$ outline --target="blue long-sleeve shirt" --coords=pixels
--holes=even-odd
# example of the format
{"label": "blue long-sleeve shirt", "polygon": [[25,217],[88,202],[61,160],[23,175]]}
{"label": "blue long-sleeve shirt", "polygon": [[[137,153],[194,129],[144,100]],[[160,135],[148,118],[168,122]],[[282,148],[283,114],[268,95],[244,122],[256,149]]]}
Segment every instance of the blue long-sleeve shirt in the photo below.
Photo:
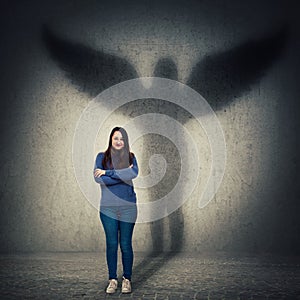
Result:
{"label": "blue long-sleeve shirt", "polygon": [[[99,169],[105,170],[105,175],[98,177],[94,177],[95,181],[100,184],[101,190],[101,206],[120,206],[128,204],[128,202],[133,203],[136,203],[136,194],[134,190],[132,179],[138,176],[138,168],[137,161],[135,155],[133,158],[132,167],[121,169],[105,169],[102,163],[104,156],[104,152],[100,152],[97,156],[95,162],[94,170],[98,168]],[[127,201],[125,203],[123,200]]]}

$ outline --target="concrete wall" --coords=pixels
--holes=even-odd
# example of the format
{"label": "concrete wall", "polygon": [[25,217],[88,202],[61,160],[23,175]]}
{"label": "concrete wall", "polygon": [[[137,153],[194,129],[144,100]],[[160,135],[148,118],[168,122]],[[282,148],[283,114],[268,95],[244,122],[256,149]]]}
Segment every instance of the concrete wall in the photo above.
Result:
{"label": "concrete wall", "polygon": [[[1,218],[0,250],[4,252],[23,251],[92,251],[105,249],[104,234],[98,218],[98,212],[82,194],[75,178],[72,160],[72,144],[77,122],[86,106],[102,90],[127,79],[134,74],[139,77],[153,76],[170,78],[189,85],[204,96],[214,109],[224,131],[227,149],[226,171],[221,185],[212,201],[202,209],[197,206],[210,165],[209,149],[205,135],[193,117],[179,107],[156,100],[138,102],[126,105],[115,112],[102,129],[103,140],[99,141],[97,151],[104,150],[110,129],[116,125],[121,125],[136,116],[149,112],[160,112],[180,121],[193,136],[203,154],[199,183],[187,201],[175,212],[159,221],[136,225],[134,236],[134,248],[138,251],[167,250],[190,251],[214,251],[299,252],[299,160],[298,151],[299,123],[298,119],[299,103],[299,24],[296,20],[295,7],[285,1],[198,1],[166,2],[138,1],[134,3],[102,3],[98,1],[78,1],[71,3],[67,1],[27,1],[21,4],[16,1],[1,12],[1,26],[3,30],[1,46]],[[148,161],[151,155],[159,153],[166,157],[168,168],[167,176],[156,186],[148,190],[136,189],[139,201],[152,201],[169,192],[178,178],[180,154],[166,136],[146,135],[132,145],[140,166],[141,177],[149,173]],[[124,59],[120,60],[105,55],[101,64],[107,64],[102,74],[91,73],[94,62],[89,64],[82,55],[89,48]]]}

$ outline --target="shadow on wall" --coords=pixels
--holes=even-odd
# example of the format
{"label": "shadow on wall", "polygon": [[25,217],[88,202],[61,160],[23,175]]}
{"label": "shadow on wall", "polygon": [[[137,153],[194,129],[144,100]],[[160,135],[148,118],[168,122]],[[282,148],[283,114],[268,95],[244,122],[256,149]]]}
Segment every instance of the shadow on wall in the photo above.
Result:
{"label": "shadow on wall", "polygon": [[[259,39],[247,41],[231,49],[217,53],[213,53],[199,60],[193,68],[186,84],[194,89],[202,95],[209,103],[214,110],[224,109],[229,104],[237,99],[243,93],[250,90],[250,85],[260,80],[266,73],[271,66],[280,58],[287,43],[289,32],[289,27],[283,23],[279,29],[275,29]],[[67,40],[56,35],[48,26],[44,25],[42,32],[42,39],[50,55],[57,63],[71,81],[81,91],[86,93],[91,97],[95,97],[103,90],[123,81],[132,79],[138,77],[136,70],[126,59],[112,55],[100,50],[95,50],[82,44]],[[157,64],[154,76],[169,78],[177,78],[177,67],[171,59],[163,58]]]}
{"label": "shadow on wall", "polygon": [[[187,84],[206,98],[214,110],[225,109],[227,105],[233,101],[244,92],[250,89],[250,85],[260,79],[264,74],[280,56],[286,43],[288,31],[285,25],[279,30],[275,30],[266,36],[256,40],[248,41],[232,49],[205,57],[194,66],[188,79]],[[96,96],[103,90],[120,82],[138,77],[135,69],[123,58],[117,57],[99,50],[95,50],[78,43],[64,39],[58,36],[45,25],[42,34],[42,38],[49,53],[66,75],[77,88],[92,97]],[[150,254],[140,264],[135,267],[135,272],[138,276],[137,287],[146,277],[148,278],[161,267],[178,252],[182,250],[183,244],[184,218],[181,207],[165,218],[151,223],[151,236],[153,248]],[[177,181],[180,168],[180,156],[174,145],[161,136],[147,136],[145,144],[149,151],[144,151],[142,160],[147,161],[151,148],[154,143],[156,153],[164,155],[167,162],[167,171],[164,179],[149,191],[151,202],[165,195],[173,188]],[[178,112],[181,108],[174,104],[156,99],[148,99],[152,104],[146,106],[136,101],[126,104],[121,108],[123,113],[130,112],[130,116],[134,117],[151,112],[165,114],[184,124],[192,117],[185,111]],[[155,67],[154,76],[178,80],[177,66],[171,58],[161,58]],[[152,256],[160,256],[164,258],[154,266],[150,264]],[[165,222],[170,226],[167,231]],[[179,195],[182,199],[185,195]]]}
{"label": "shadow on wall", "polygon": [[[183,248],[184,218],[181,206],[174,212],[169,215],[163,219],[152,222],[150,226],[152,245],[152,250],[139,265],[135,266],[134,271],[136,278],[135,284],[137,287],[154,274],[161,268]],[[180,154],[172,149],[176,145],[171,145],[160,136],[157,136],[147,141],[145,145],[150,145],[154,142],[156,153],[163,155],[167,162],[167,168],[165,177],[155,187],[149,189],[150,200],[154,201],[164,196],[162,193],[166,194],[176,185],[181,166]],[[169,58],[161,58],[158,62],[155,68],[154,77],[162,77],[174,80],[178,80],[178,73],[177,68],[173,60]],[[153,100],[154,105],[152,107],[153,112],[166,114],[177,120],[177,111],[179,107],[169,102]],[[152,257],[161,257],[153,263]],[[142,157],[142,160],[148,161],[148,157]],[[181,198],[185,195],[177,195]],[[148,151],[145,151],[145,155],[147,156]],[[165,228],[168,223],[169,228]],[[181,187],[179,190],[183,190]]]}

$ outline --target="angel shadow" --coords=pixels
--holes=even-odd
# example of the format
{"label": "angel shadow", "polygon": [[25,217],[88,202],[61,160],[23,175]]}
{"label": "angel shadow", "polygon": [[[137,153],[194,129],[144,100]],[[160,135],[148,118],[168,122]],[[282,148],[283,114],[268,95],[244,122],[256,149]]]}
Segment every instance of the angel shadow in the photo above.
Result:
{"label": "angel shadow", "polygon": [[[200,59],[192,69],[187,84],[205,97],[208,102],[215,111],[224,109],[241,95],[249,90],[251,84],[256,83],[281,56],[287,40],[288,32],[286,25],[279,30],[274,30],[261,38],[247,41],[228,50],[210,55]],[[68,40],[57,35],[45,25],[42,31],[42,39],[47,51],[50,56],[65,73],[66,77],[81,91],[86,93],[90,97],[94,97],[105,89],[123,81],[138,77],[136,70],[126,59],[106,53],[102,50],[96,50],[76,42]],[[152,250],[144,260],[134,267],[134,274],[137,279],[135,286],[142,284],[143,280],[150,277],[175,255],[183,249],[184,231],[184,216],[181,207],[165,218],[151,223],[150,227],[152,246]],[[123,113],[133,117],[152,112],[166,114],[184,124],[192,117],[189,113],[181,111],[175,104],[157,99],[145,99],[138,104],[134,101],[121,107]],[[156,153],[165,154],[167,150],[173,151],[168,162],[169,175],[174,175],[163,179],[161,183],[148,192],[151,200],[157,199],[161,192],[167,192],[175,184],[178,177],[175,175],[178,167],[179,155],[171,144],[166,144],[166,140],[158,136],[150,136],[146,138],[145,144],[150,147],[154,143]],[[162,77],[174,80],[178,80],[177,66],[172,59],[167,57],[159,60],[156,65],[153,76]],[[148,155],[146,150],[140,159],[146,161]],[[162,258],[153,263],[152,258],[153,256]],[[181,199],[185,195],[178,195]],[[142,104],[147,100],[147,105]],[[109,108],[110,103],[106,103]]]}

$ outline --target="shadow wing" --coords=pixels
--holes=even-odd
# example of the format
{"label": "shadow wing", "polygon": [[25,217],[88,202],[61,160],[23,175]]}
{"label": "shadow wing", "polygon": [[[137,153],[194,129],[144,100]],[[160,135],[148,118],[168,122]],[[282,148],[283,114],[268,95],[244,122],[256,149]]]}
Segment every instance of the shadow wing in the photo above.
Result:
{"label": "shadow wing", "polygon": [[201,94],[210,104],[214,110],[224,109],[230,103],[245,92],[250,90],[251,85],[257,83],[267,72],[276,61],[280,59],[282,53],[285,47],[288,35],[288,31],[287,26],[283,26],[280,30],[274,31],[263,37],[255,40],[250,40],[236,47],[224,52],[217,53],[212,55],[208,55],[196,64],[192,71],[187,83],[191,87]]}
{"label": "shadow wing", "polygon": [[50,55],[57,63],[62,70],[64,70],[67,76],[71,81],[79,90],[84,92],[93,97],[103,90],[111,86],[120,82],[138,77],[136,70],[134,68],[126,59],[112,55],[101,50],[96,50],[78,43],[61,38],[52,31],[45,25],[42,32],[42,39]]}

